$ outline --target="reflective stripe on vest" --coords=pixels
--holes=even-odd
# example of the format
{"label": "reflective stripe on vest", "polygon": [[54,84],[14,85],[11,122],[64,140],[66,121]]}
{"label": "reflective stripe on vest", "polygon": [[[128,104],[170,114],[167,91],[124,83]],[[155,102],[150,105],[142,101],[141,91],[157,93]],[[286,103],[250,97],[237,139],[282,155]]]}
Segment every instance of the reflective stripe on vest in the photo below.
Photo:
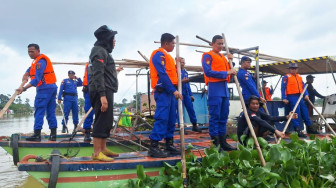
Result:
{"label": "reflective stripe on vest", "polygon": [[287,79],[286,95],[291,94],[298,94],[302,93],[303,89],[303,82],[302,77],[298,74],[294,75],[290,74],[285,75],[287,76],[288,80]]}
{"label": "reflective stripe on vest", "polygon": [[[207,54],[211,56],[212,60],[211,66],[211,70],[216,71],[228,71],[230,70],[230,66],[227,60],[224,56],[224,55],[216,53],[212,51],[211,51],[203,54],[202,58],[203,60],[204,55]],[[229,82],[230,80],[230,74],[229,76],[228,74],[226,79],[222,79],[218,78],[208,77],[204,74],[205,83],[207,86],[208,82],[219,82],[224,81]]]}
{"label": "reflective stripe on vest", "polygon": [[56,78],[52,64],[49,58],[43,54],[40,54],[32,63],[30,69],[29,75],[32,81],[35,77],[36,69],[36,65],[39,60],[41,59],[45,59],[46,61],[46,67],[44,71],[43,76],[40,81],[37,85],[36,87],[39,87],[43,82],[47,84],[52,84],[56,83]]}
{"label": "reflective stripe on vest", "polygon": [[[151,55],[149,66],[150,67],[150,71],[151,85],[152,89],[156,89],[155,88],[159,79],[159,76],[155,67],[153,64],[152,60],[154,55],[158,52],[160,51],[161,52],[165,55],[164,56],[161,60],[164,65],[164,63],[163,61],[165,60],[165,66],[166,72],[169,78],[173,85],[177,85],[178,81],[177,73],[175,65],[175,62],[172,56],[169,54],[162,48],[160,48],[158,49],[153,51],[153,52]],[[164,60],[163,59],[164,57]]]}
{"label": "reflective stripe on vest", "polygon": [[87,76],[88,72],[87,70],[89,63],[87,63],[85,67],[85,69],[83,81],[83,86],[87,86],[88,84],[88,74]]}

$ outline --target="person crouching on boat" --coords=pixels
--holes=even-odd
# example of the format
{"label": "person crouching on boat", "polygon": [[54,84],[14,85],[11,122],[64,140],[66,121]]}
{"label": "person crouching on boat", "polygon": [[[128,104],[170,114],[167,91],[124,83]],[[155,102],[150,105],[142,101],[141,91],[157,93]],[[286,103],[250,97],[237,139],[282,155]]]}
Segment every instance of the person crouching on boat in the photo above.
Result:
{"label": "person crouching on boat", "polygon": [[[176,155],[181,152],[173,146],[173,139],[175,127],[177,104],[177,100],[179,97],[182,101],[182,95],[177,90],[178,79],[174,58],[167,52],[172,52],[175,46],[175,38],[172,34],[164,33],[161,37],[161,47],[153,51],[151,56],[149,65],[150,69],[151,86],[154,92],[154,96],[156,103],[156,108],[154,118],[155,119],[154,126],[151,133],[149,137],[151,141],[151,145],[149,149],[148,155],[155,158],[163,158],[167,157],[167,154],[171,154]],[[166,145],[165,152],[159,149],[159,142],[164,138],[166,141]],[[181,61],[178,58],[177,61]]]}
{"label": "person crouching on boat", "polygon": [[31,136],[26,138],[27,141],[41,141],[41,131],[43,124],[44,115],[46,114],[47,119],[49,127],[51,131],[50,135],[49,140],[56,141],[57,120],[56,119],[56,97],[57,91],[56,78],[52,64],[49,58],[45,55],[40,53],[39,45],[35,44],[28,44],[28,53],[30,57],[33,61],[31,65],[27,70],[23,76],[22,81],[28,81],[28,77],[30,77],[31,81],[23,87],[17,89],[18,93],[20,94],[25,91],[32,86],[36,87],[36,95],[34,103],[34,110],[35,108],[34,117],[34,134]]}
{"label": "person crouching on boat", "polygon": [[[259,97],[252,95],[247,101],[247,112],[250,119],[256,135],[258,137],[266,137],[271,131],[271,133],[275,133],[277,137],[282,138],[284,138],[285,134],[281,132],[268,123],[273,122],[284,121],[288,119],[290,115],[276,117],[268,115],[260,110],[260,97]],[[238,126],[237,127],[237,133],[239,141],[242,143],[246,141],[241,141],[241,136],[244,135],[250,136],[250,133],[248,125],[245,116],[243,112],[241,112],[237,122]],[[295,112],[292,119],[297,119],[297,115]]]}
{"label": "person crouching on boat", "polygon": [[90,78],[89,83],[89,93],[91,104],[95,113],[95,120],[94,120],[92,137],[93,137],[94,152],[92,156],[92,160],[107,161],[113,161],[112,156],[117,156],[119,155],[107,149],[106,145],[107,139],[110,135],[110,131],[113,123],[113,98],[118,89],[118,84],[117,73],[114,60],[110,54],[114,48],[115,44],[115,36],[118,32],[112,30],[104,24],[93,33],[97,39],[91,51],[89,69],[88,69]]}

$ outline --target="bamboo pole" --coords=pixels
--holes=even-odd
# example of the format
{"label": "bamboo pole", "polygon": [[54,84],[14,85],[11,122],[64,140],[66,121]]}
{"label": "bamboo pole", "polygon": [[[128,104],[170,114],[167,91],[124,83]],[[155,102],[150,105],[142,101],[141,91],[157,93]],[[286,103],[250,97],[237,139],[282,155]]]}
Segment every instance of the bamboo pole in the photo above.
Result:
{"label": "bamboo pole", "polygon": [[336,136],[336,133],[335,132],[327,122],[323,115],[321,114],[309,99],[307,100],[308,102],[318,114],[320,117],[325,123],[334,136]]}
{"label": "bamboo pole", "polygon": [[[178,102],[178,109],[180,128],[180,140],[181,154],[182,172],[182,177],[184,181],[184,185],[186,185],[187,181],[186,170],[185,148],[184,141],[184,130],[183,111],[182,101],[179,97]],[[182,94],[182,90],[181,73],[181,67],[179,59],[176,63],[178,76],[178,91],[181,95]],[[177,34],[176,39],[176,58],[178,59],[180,56],[180,46],[179,37]]]}
{"label": "bamboo pole", "polygon": [[[241,92],[239,83],[237,77],[237,75],[234,75],[234,79],[239,95],[240,99],[244,114],[245,117],[250,131],[255,143],[255,146],[258,152],[259,157],[261,161],[262,166],[266,166],[266,163],[261,150],[260,146],[253,128],[252,124],[248,115],[244,100]],[[222,35],[224,42],[226,50],[229,53],[228,45],[227,44],[224,33],[222,33]],[[233,67],[232,60],[229,59],[229,63],[231,67]]]}
{"label": "bamboo pole", "polygon": [[[2,118],[3,114],[4,114],[15,99],[18,94],[19,94],[18,91],[15,91],[11,98],[9,100],[0,112],[0,118]],[[23,81],[19,87],[20,88],[24,86],[27,82],[28,81]]]}
{"label": "bamboo pole", "polygon": [[138,50],[137,52],[141,55],[139,56],[142,56],[144,60],[148,63],[149,63],[149,59]]}
{"label": "bamboo pole", "polygon": [[77,131],[75,132],[81,131],[81,126],[84,122],[87,117],[91,112],[93,109],[93,107],[90,107],[90,108],[85,114],[78,125],[75,131]]}
{"label": "bamboo pole", "polygon": [[[302,99],[305,92],[308,86],[308,85],[307,83],[303,90],[301,94],[300,95],[300,96],[294,107],[292,111],[294,113],[290,113],[289,116],[289,117],[282,132],[283,132],[284,134],[287,129],[290,122],[292,118],[295,113],[296,109],[298,106],[301,100]],[[278,144],[280,143],[281,139],[280,137],[277,143]]]}
{"label": "bamboo pole", "polygon": [[65,118],[63,109],[61,104],[59,103],[58,102],[59,107],[60,107],[63,118],[65,128],[67,133],[70,132],[68,130],[67,123]]}

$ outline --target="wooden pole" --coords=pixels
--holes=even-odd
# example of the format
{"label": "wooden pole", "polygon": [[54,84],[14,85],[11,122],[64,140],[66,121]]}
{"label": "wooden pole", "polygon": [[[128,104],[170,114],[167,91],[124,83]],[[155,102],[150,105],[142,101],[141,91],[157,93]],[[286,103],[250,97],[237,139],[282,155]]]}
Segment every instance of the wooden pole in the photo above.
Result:
{"label": "wooden pole", "polygon": [[[9,100],[0,112],[0,118],[2,118],[3,114],[4,114],[15,99],[18,94],[19,94],[18,91],[15,91],[11,98]],[[24,86],[27,82],[28,81],[24,81],[24,83],[23,81],[19,87],[20,88]]]}
{"label": "wooden pole", "polygon": [[84,122],[87,117],[91,112],[93,109],[93,107],[91,107],[85,114],[78,125],[75,131],[77,132],[81,130],[81,126]]}
{"label": "wooden pole", "polygon": [[58,103],[61,110],[62,115],[63,117],[64,125],[66,129],[66,130],[68,134],[68,129],[66,119],[65,118],[63,109],[60,103]]}
{"label": "wooden pole", "polygon": [[[308,85],[307,83],[299,98],[294,107],[292,111],[294,113],[290,113],[289,116],[289,117],[282,132],[285,133],[285,131],[286,131],[291,120],[296,110],[296,109],[298,106],[301,100],[302,99],[305,92],[308,86]],[[280,143],[281,139],[280,137],[277,143],[278,144]]]}
{"label": "wooden pole", "polygon": [[[184,138],[184,130],[183,111],[182,101],[179,97],[178,102],[178,109],[180,128],[180,140],[181,154],[182,172],[182,177],[184,181],[184,186],[187,184],[186,167],[185,151]],[[181,95],[182,94],[182,90],[181,73],[181,67],[179,59],[176,63],[178,76],[178,91]],[[179,37],[177,34],[176,39],[176,58],[178,59],[180,56],[180,48],[179,50],[180,45],[179,41]]]}
{"label": "wooden pole", "polygon": [[[261,150],[260,146],[253,128],[252,124],[248,115],[244,100],[241,92],[239,83],[237,77],[237,75],[234,75],[234,79],[239,95],[240,99],[244,114],[245,117],[250,131],[255,143],[255,146],[258,152],[259,157],[261,161],[262,166],[266,166],[266,163]],[[226,41],[225,36],[223,33],[222,35],[224,42],[226,50],[229,54],[229,51],[228,46]],[[233,67],[232,60],[229,59],[229,63],[231,67]]]}
{"label": "wooden pole", "polygon": [[141,55],[139,56],[142,56],[144,60],[148,63],[149,63],[149,59],[138,50],[137,52]]}
{"label": "wooden pole", "polygon": [[321,114],[309,99],[307,100],[308,102],[318,114],[320,117],[325,123],[334,136],[336,136],[336,133],[335,132],[327,122],[323,115]]}

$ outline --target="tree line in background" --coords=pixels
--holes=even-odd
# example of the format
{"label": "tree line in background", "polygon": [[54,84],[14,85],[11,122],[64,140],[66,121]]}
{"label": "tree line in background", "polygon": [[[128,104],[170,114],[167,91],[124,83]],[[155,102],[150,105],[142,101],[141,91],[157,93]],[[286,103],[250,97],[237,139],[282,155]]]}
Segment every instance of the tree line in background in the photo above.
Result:
{"label": "tree line in background", "polygon": [[[9,110],[14,110],[12,111],[16,114],[28,114],[33,113],[33,108],[29,105],[30,101],[27,97],[23,103],[21,96],[19,96],[13,101],[14,102],[10,105]],[[6,104],[9,100],[11,96],[10,94],[4,95],[5,94],[0,94],[0,109],[2,109]]]}

